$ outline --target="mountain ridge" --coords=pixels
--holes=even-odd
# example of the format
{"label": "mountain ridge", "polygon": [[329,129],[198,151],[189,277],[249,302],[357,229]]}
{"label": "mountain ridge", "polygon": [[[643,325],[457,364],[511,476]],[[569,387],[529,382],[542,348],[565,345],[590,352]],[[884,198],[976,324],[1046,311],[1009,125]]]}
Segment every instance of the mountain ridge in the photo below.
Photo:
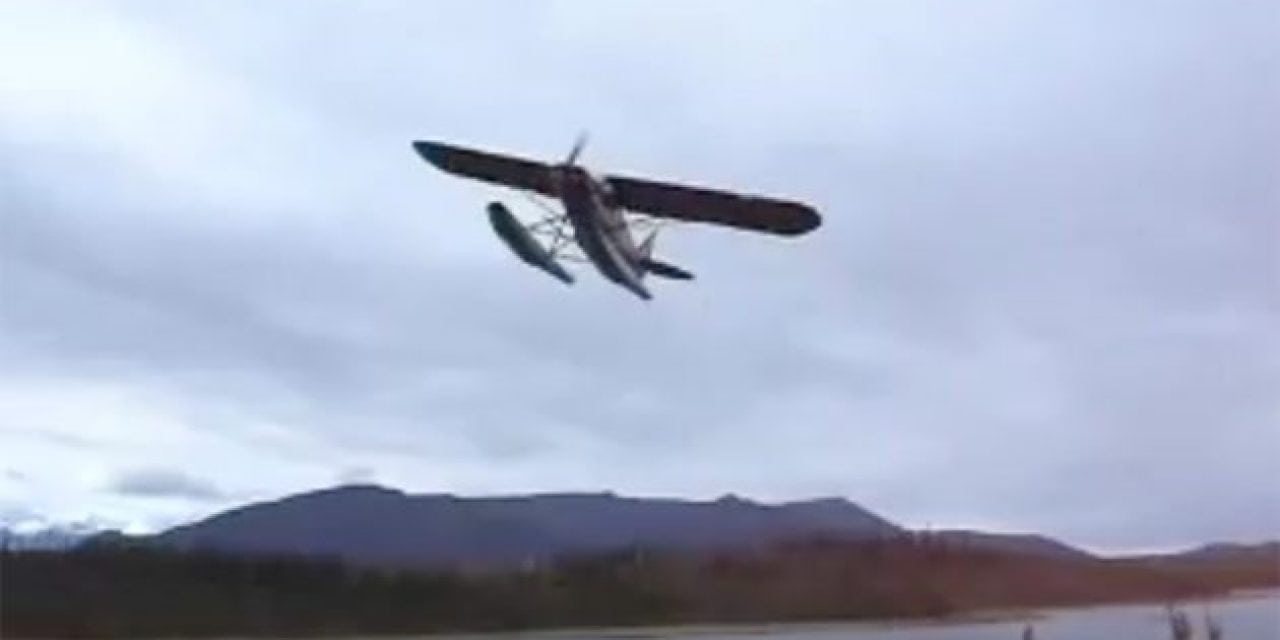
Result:
{"label": "mountain ridge", "polygon": [[[11,547],[72,547],[86,540],[104,544],[142,544],[237,553],[335,556],[357,564],[404,566],[509,565],[556,556],[593,554],[638,547],[680,551],[727,551],[768,545],[786,538],[831,537],[855,540],[891,537],[910,537],[938,541],[949,546],[1060,559],[1094,559],[1103,557],[1043,534],[962,529],[914,530],[898,525],[844,497],[819,497],[777,502],[760,501],[730,493],[707,499],[622,495],[612,491],[558,491],[480,495],[433,492],[414,493],[373,483],[348,483],[303,491],[231,507],[201,519],[151,534],[131,535],[105,530],[41,541],[4,533]],[[1228,555],[1256,556],[1276,551],[1274,540],[1255,544],[1213,542],[1169,553],[1115,555],[1119,558],[1181,560]]]}
{"label": "mountain ridge", "polygon": [[846,499],[822,499],[768,504],[727,496],[711,501],[676,498],[638,498],[607,492],[567,492],[467,497],[444,493],[412,494],[378,485],[356,484],[314,490],[236,507],[147,537],[152,543],[181,548],[257,553],[292,553],[335,556],[363,564],[422,565],[463,564],[500,565],[569,554],[600,552],[630,547],[648,547],[685,550],[733,548],[765,543],[796,535],[824,534],[861,538],[902,534],[904,529]]}

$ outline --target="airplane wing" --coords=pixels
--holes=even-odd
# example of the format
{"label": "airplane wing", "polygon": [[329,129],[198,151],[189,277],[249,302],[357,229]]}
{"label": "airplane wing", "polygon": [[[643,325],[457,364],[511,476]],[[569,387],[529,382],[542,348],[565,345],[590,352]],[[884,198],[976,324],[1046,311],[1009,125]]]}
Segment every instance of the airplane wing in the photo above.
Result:
{"label": "airplane wing", "polygon": [[612,188],[616,204],[623,208],[656,216],[695,222],[702,222],[782,235],[800,235],[820,226],[820,216],[811,206],[796,202],[746,195],[697,187],[617,176],[610,176],[605,179]]}
{"label": "airplane wing", "polygon": [[412,146],[428,162],[442,170],[456,175],[509,187],[533,191],[549,197],[557,197],[551,177],[551,167],[543,163],[512,156],[480,151],[452,145],[427,141],[415,141]]}

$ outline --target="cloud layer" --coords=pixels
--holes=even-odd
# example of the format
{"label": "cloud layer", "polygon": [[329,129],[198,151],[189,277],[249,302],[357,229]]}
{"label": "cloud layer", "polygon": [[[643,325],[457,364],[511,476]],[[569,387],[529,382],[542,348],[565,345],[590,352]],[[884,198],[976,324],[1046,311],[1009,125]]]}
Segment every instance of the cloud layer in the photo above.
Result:
{"label": "cloud layer", "polygon": [[[12,1],[0,8],[0,510],[159,527],[230,503],[354,479],[383,481],[412,491],[500,492],[579,489],[706,497],[731,492],[773,499],[842,493],[904,523],[1046,531],[1095,548],[1131,548],[1280,533],[1280,488],[1271,471],[1280,452],[1280,123],[1280,17],[1272,6],[1167,2],[799,3],[791,6],[700,3],[684,8],[572,3],[381,3],[120,2],[78,6]],[[546,158],[560,157],[581,128],[593,134],[584,159],[598,169],[783,195],[812,201],[826,217],[818,233],[792,241],[688,225],[663,234],[658,253],[698,274],[696,283],[658,283],[656,301],[644,305],[585,271],[573,290],[516,263],[491,236],[480,209],[493,190],[434,173],[411,154],[410,140],[433,137]]]}

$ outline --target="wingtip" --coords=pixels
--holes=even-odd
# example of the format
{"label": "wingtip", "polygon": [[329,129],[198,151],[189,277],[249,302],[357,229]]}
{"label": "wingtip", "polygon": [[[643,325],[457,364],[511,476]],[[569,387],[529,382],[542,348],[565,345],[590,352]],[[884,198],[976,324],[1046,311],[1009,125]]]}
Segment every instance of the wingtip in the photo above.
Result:
{"label": "wingtip", "polygon": [[419,156],[429,163],[438,166],[440,163],[442,150],[439,144],[434,142],[422,140],[416,140],[412,142],[412,147]]}
{"label": "wingtip", "polygon": [[796,224],[789,228],[789,234],[798,236],[812,232],[821,227],[823,221],[821,216],[813,207],[806,205],[799,205],[802,215],[796,220]]}
{"label": "wingtip", "polygon": [[806,226],[805,233],[814,231],[821,227],[823,223],[823,217],[814,209],[810,208],[811,216]]}

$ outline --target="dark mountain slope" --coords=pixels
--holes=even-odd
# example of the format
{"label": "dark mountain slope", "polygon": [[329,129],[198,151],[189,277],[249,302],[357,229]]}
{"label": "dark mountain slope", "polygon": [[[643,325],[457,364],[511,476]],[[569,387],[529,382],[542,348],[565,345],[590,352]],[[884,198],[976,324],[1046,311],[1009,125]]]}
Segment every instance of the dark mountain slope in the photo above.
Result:
{"label": "dark mountain slope", "polygon": [[151,541],[183,549],[213,549],[246,553],[287,553],[336,556],[361,563],[419,565],[464,564],[504,564],[559,555],[587,553],[638,546],[674,550],[692,550],[766,544],[780,539],[817,534],[859,539],[899,535],[902,529],[851,502],[835,499],[766,505],[731,497],[709,502],[621,497],[611,494],[552,494],[483,498],[467,498],[437,494],[414,495],[375,486],[355,486],[317,491],[237,508],[154,536]]}

